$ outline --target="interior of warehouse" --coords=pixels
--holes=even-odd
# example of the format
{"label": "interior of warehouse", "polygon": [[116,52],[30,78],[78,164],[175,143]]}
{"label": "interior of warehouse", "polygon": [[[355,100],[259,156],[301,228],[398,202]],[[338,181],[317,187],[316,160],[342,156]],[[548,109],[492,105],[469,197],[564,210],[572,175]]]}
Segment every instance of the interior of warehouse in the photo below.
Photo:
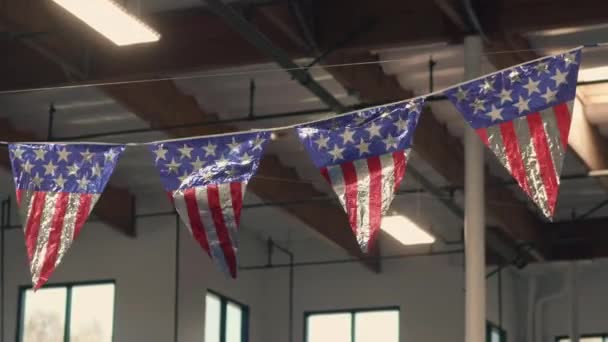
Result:
{"label": "interior of warehouse", "polygon": [[[582,0],[575,4],[561,0],[436,0],[424,2],[337,0],[96,0],[86,4],[68,0],[6,1],[0,5],[0,211],[0,334],[2,341],[41,342],[203,341],[208,342],[346,342],[464,341],[487,342],[608,342],[608,295],[608,232],[608,55],[608,4],[600,0]],[[476,163],[484,176],[476,185],[481,197],[470,191],[478,174],[471,176],[468,139],[471,129],[444,89],[548,56],[560,56],[579,46],[581,55],[569,131],[555,211],[549,219],[492,152],[485,148]],[[340,198],[309,155],[295,126],[420,97],[426,98],[407,158],[405,177],[397,186],[372,250],[362,252]],[[234,279],[217,265],[216,256],[202,248],[188,218],[181,215],[177,200],[166,193],[150,143],[202,136],[222,136],[236,132],[255,132],[270,128],[263,155],[243,194],[237,236],[232,236],[238,266]],[[86,223],[45,283],[37,290],[28,242],[32,209],[24,209],[18,182],[14,143],[71,146],[81,144],[126,144]],[[55,176],[32,153],[33,174]]]}

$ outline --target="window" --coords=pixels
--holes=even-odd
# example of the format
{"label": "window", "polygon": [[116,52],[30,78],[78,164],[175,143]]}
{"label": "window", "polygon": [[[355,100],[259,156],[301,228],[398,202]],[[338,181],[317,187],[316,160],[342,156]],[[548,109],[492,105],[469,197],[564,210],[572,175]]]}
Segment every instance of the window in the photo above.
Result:
{"label": "window", "polygon": [[486,338],[487,342],[505,342],[507,341],[506,332],[505,330],[494,324],[490,322],[487,322],[486,329]]}
{"label": "window", "polygon": [[248,307],[218,294],[209,291],[206,296],[205,315],[205,342],[248,342]]}
{"label": "window", "polygon": [[[590,335],[582,335],[579,340],[581,342],[608,342],[608,334],[594,334]],[[556,338],[556,342],[570,342],[570,338],[567,336],[561,336]]]}
{"label": "window", "polygon": [[115,287],[114,283],[106,283],[84,284],[50,285],[35,292],[30,288],[22,288],[20,293],[21,299],[20,329],[19,342],[35,342],[39,341],[52,342],[111,342],[113,338],[114,298]]}
{"label": "window", "polygon": [[353,310],[330,312],[307,313],[305,316],[305,342],[374,342],[378,341],[387,342],[399,342],[399,308],[389,308],[387,309],[375,309]]}

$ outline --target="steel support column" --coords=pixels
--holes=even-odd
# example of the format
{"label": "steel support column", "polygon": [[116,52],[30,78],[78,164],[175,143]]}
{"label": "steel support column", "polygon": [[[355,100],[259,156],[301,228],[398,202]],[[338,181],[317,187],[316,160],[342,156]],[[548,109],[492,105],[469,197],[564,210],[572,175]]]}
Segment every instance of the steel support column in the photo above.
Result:
{"label": "steel support column", "polygon": [[[484,150],[480,139],[472,128],[467,127],[465,134],[465,257],[466,268],[465,273],[466,284],[465,303],[465,342],[485,342],[485,335],[486,321],[485,317],[486,311],[485,256],[485,210],[484,167]],[[470,79],[477,77],[480,73],[482,46],[481,39],[477,36],[467,36],[465,40],[465,78]]]}

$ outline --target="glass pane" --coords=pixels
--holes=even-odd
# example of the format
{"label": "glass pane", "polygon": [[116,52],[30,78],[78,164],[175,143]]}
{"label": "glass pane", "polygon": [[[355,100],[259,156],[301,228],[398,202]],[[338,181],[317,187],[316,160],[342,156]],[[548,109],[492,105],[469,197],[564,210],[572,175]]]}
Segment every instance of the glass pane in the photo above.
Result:
{"label": "glass pane", "polygon": [[206,296],[205,313],[205,338],[204,342],[220,342],[220,330],[221,308],[221,304],[220,299],[216,296],[212,294],[208,293]]}
{"label": "glass pane", "polygon": [[[600,336],[596,337],[583,337],[578,340],[581,342],[605,342],[604,338]],[[561,338],[560,337],[559,342],[570,342],[570,339],[568,338]]]}
{"label": "glass pane", "polygon": [[394,310],[392,311],[385,311],[363,312],[355,314],[355,342],[374,342],[378,341],[389,342],[399,342],[399,312]]}
{"label": "glass pane", "polygon": [[114,305],[114,294],[115,288],[114,284],[102,284],[98,285],[90,285],[74,286],[72,289],[70,331],[70,342],[111,342],[113,333]]}
{"label": "glass pane", "polygon": [[37,342],[41,341],[52,342],[63,342],[64,338],[66,302],[67,292],[65,288],[52,288],[40,289],[35,293],[31,290],[25,290],[24,297],[23,329],[22,342]]}
{"label": "glass pane", "polygon": [[233,303],[228,303],[227,307],[226,328],[226,342],[242,342],[242,321],[243,317],[241,307]]}
{"label": "glass pane", "polygon": [[308,337],[307,342],[351,342],[351,313],[341,313],[339,314],[321,314],[309,316],[307,322],[307,335]]}
{"label": "glass pane", "polygon": [[491,342],[502,342],[501,339],[501,335],[499,330],[495,328],[492,328],[491,333]]}

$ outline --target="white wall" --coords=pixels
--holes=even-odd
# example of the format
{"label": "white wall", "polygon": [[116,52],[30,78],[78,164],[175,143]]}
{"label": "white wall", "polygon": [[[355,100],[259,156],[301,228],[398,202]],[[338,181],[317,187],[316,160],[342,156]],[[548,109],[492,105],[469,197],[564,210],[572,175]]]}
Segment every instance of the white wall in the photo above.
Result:
{"label": "white wall", "polygon": [[[577,281],[578,283],[578,301],[579,331],[581,335],[586,334],[608,333],[608,296],[606,293],[608,289],[608,260],[578,263]],[[542,326],[543,336],[543,341],[550,342],[554,342],[556,336],[569,335],[570,319],[570,306],[569,299],[567,296],[560,299],[557,299],[547,304],[543,312],[544,318]],[[544,287],[549,287],[548,282],[556,283],[561,280],[566,268],[562,266],[563,270],[553,270],[549,276],[543,278]]]}
{"label": "white wall", "polygon": [[[383,268],[381,274],[374,274],[359,264],[347,264],[305,267],[297,268],[295,273],[294,334],[294,342],[303,342],[304,316],[305,311],[315,311],[396,306],[400,306],[400,341],[462,341],[464,337],[464,277],[461,256],[435,256],[431,257],[416,257],[382,262]],[[266,290],[267,305],[270,309],[265,328],[266,335],[265,342],[281,342],[288,341],[288,291],[288,270],[273,270],[267,271]],[[515,289],[516,279],[510,270],[505,270],[502,275],[503,287],[503,326],[507,330],[511,341],[518,341],[519,335],[517,324],[518,310]],[[488,319],[498,324],[496,280],[492,278],[488,283]],[[308,259],[304,254],[319,254],[319,248],[312,247],[306,248],[293,247],[298,257]],[[325,256],[310,259],[324,260]]]}
{"label": "white wall", "polygon": [[[499,280],[498,275],[494,275],[487,280],[487,319],[493,323],[499,325],[500,321],[499,307],[502,306],[502,326],[507,333],[507,340],[511,342],[525,341],[525,324],[526,300],[526,281],[520,274],[518,270],[511,267],[502,269],[501,280],[503,286],[499,286]],[[502,293],[502,299],[501,304],[499,298],[499,289]],[[495,267],[490,267],[488,271],[493,270]]]}
{"label": "white wall", "polygon": [[[204,293],[209,289],[247,305],[250,311],[250,320],[249,324],[250,342],[264,342],[263,336],[262,323],[265,318],[262,312],[264,301],[262,294],[263,278],[261,273],[240,271],[236,281],[219,273],[216,268],[203,253],[200,247],[182,227],[181,242],[181,254],[179,312],[180,316],[179,337],[179,342],[202,342],[204,334]],[[240,235],[238,256],[240,264],[260,265],[266,263],[266,245],[244,231]],[[163,341],[172,341],[171,338]]]}
{"label": "white wall", "polygon": [[[167,342],[173,340],[174,315],[175,217],[138,219],[138,235],[136,239],[129,238],[99,223],[88,223],[62,263],[52,277],[50,283],[71,282],[114,279],[116,283],[114,342],[151,341]],[[229,280],[217,272],[207,257],[185,229],[181,227],[181,240],[179,342],[202,341],[204,322],[204,294],[208,288],[257,308],[260,304],[261,279],[259,274],[242,273],[237,281]],[[6,238],[6,292],[5,332],[4,341],[14,341],[17,327],[18,286],[30,284],[24,244],[21,229],[7,231]],[[252,260],[263,259],[262,247],[246,234],[241,234],[240,257]],[[260,342],[261,315],[253,315],[251,325],[251,342]]]}
{"label": "white wall", "polygon": [[[390,306],[401,306],[401,341],[462,341],[464,333],[464,280],[461,256],[433,256],[384,261],[381,274],[372,273],[358,263],[295,268],[295,287],[294,342],[301,342],[303,335],[303,315],[305,311]],[[175,217],[138,219],[138,237],[132,240],[99,223],[89,223],[53,276],[51,282],[74,282],[90,280],[115,279],[116,285],[115,342],[139,341],[164,342],[173,340],[175,238]],[[230,280],[218,273],[185,229],[181,227],[179,319],[179,342],[201,342],[204,335],[204,292],[209,288],[248,305],[251,311],[250,342],[286,342],[288,334],[288,269],[281,269],[241,272],[237,281]],[[16,334],[18,286],[30,283],[21,231],[17,229],[7,232],[6,341],[13,341]],[[518,279],[510,270],[503,273],[503,323],[512,342],[520,339],[517,324],[519,293],[515,290]],[[347,257],[328,244],[313,240],[306,243],[292,246],[298,261]],[[243,265],[260,265],[266,262],[266,249],[264,244],[245,230],[241,234],[240,259]],[[498,324],[496,281],[495,277],[488,281],[488,318]],[[277,256],[275,262],[286,261]]]}

